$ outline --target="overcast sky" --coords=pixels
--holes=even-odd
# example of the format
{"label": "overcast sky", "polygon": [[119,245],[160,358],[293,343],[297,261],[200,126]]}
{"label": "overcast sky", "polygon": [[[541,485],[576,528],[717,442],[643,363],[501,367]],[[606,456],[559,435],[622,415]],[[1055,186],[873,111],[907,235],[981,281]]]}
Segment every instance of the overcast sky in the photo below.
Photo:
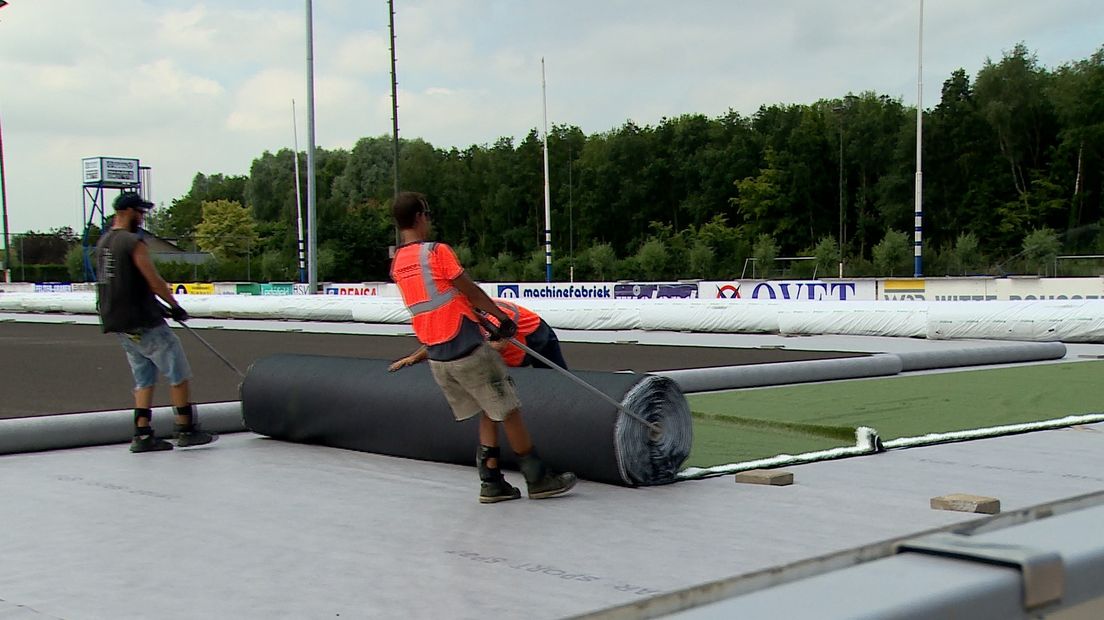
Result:
{"label": "overcast sky", "polygon": [[[488,144],[502,136],[520,137],[541,124],[540,58],[545,57],[549,123],[577,125],[589,134],[614,129],[630,119],[644,126],[688,112],[716,117],[731,109],[750,115],[762,104],[812,102],[870,89],[916,105],[919,0],[691,0],[662,2],[651,0],[395,0],[401,135],[444,147]],[[305,1],[301,0],[215,0],[207,3],[171,0],[11,0],[0,12],[0,103],[10,228],[13,233],[65,226],[83,229],[80,159],[92,156],[133,157],[152,169],[152,199],[165,206],[186,192],[195,173],[245,174],[257,155],[293,145],[292,99],[296,99],[300,148],[306,147]],[[1104,43],[1104,15],[1097,1],[928,0],[924,7],[924,107],[936,105],[942,81],[960,66],[974,77],[987,58],[997,60],[1017,42],[1024,42],[1047,68],[1086,58]],[[351,147],[359,137],[391,133],[387,0],[316,0],[313,7],[317,145],[326,148]]]}

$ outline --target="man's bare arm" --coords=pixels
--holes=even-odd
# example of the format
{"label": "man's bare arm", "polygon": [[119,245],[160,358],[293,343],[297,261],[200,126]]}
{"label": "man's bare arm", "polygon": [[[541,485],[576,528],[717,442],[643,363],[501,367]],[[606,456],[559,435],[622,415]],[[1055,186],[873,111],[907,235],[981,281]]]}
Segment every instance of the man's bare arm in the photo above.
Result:
{"label": "man's bare arm", "polygon": [[139,242],[135,247],[132,255],[135,265],[145,278],[153,293],[170,305],[174,307],[178,305],[167,283],[160,275],[153,263],[149,254],[147,245],[143,242]]}

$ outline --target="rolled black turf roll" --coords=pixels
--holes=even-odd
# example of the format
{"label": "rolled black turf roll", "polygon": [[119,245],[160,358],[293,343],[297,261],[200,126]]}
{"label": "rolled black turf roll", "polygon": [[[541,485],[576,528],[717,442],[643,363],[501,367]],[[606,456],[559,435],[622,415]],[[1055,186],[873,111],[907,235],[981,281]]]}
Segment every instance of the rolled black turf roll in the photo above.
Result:
{"label": "rolled black turf roll", "polygon": [[[425,362],[390,374],[386,360],[304,355],[276,355],[257,360],[249,369],[241,387],[243,416],[247,426],[256,433],[278,439],[432,461],[474,465],[478,439],[478,418],[457,422]],[[510,371],[522,402],[522,414],[540,456],[553,470],[572,471],[584,479],[629,486],[662,484],[675,481],[675,476],[690,451],[692,435],[689,405],[676,383],[663,377],[629,373],[573,372],[631,412],[661,428],[660,434],[554,370],[511,367]],[[500,429],[503,465],[516,468],[516,461]]]}

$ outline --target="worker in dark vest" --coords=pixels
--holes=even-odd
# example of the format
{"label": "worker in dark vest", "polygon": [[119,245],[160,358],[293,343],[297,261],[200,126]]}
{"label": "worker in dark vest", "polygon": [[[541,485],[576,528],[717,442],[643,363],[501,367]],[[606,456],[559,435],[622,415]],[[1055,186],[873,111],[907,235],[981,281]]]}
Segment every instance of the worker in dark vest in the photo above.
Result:
{"label": "worker in dark vest", "polygon": [[423,194],[403,191],[393,202],[393,214],[401,236],[391,268],[391,274],[411,315],[415,335],[425,347],[433,377],[442,390],[457,421],[479,416],[479,443],[477,463],[481,484],[479,499],[480,503],[492,503],[520,498],[520,491],[506,481],[499,466],[498,423],[502,425],[510,445],[519,458],[519,466],[526,480],[529,499],[541,499],[565,493],[576,484],[576,476],[571,473],[557,474],[548,469],[538,456],[522,417],[520,403],[514,385],[500,356],[486,342],[476,314],[476,309],[497,318],[499,326],[492,338],[507,339],[517,334],[517,324],[508,317],[467,274],[449,245],[428,241],[432,229],[429,205]]}
{"label": "worker in dark vest", "polygon": [[[515,338],[524,345],[563,369],[568,369],[567,364],[563,357],[557,336],[552,327],[533,311],[509,301],[500,299],[494,299],[494,304],[518,325]],[[498,352],[508,367],[520,367],[549,368],[549,366],[529,354],[506,339],[492,340],[488,344]],[[388,369],[392,372],[421,362],[428,358],[426,347],[422,346],[415,352],[392,363]],[[497,321],[492,317],[487,318],[497,328]],[[485,337],[491,335],[484,330]]]}
{"label": "worker in dark vest", "polygon": [[[123,192],[114,201],[115,214],[112,228],[102,235],[96,246],[97,309],[104,332],[117,334],[127,357],[134,380],[134,436],[130,447],[131,453],[172,450],[172,444],[155,436],[151,423],[153,395],[159,373],[167,376],[175,415],[174,434],[177,448],[208,444],[217,439],[217,435],[201,430],[190,397],[191,370],[179,340],[165,322],[165,313],[180,323],[188,319],[188,314],[176,301],[169,287],[152,262],[147,245],[139,233],[144,215],[154,205],[132,192]],[[169,305],[167,309],[158,302],[157,297]]]}

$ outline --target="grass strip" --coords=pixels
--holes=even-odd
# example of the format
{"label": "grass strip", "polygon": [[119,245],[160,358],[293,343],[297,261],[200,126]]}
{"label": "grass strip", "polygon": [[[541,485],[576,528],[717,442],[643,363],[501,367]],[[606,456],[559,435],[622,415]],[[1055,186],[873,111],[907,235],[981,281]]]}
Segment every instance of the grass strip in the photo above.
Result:
{"label": "grass strip", "polygon": [[871,426],[885,439],[1030,422],[1101,411],[1104,406],[1104,361],[1078,362],[928,374],[688,395],[693,412],[694,444],[687,466],[703,467],[854,444],[854,427]]}

